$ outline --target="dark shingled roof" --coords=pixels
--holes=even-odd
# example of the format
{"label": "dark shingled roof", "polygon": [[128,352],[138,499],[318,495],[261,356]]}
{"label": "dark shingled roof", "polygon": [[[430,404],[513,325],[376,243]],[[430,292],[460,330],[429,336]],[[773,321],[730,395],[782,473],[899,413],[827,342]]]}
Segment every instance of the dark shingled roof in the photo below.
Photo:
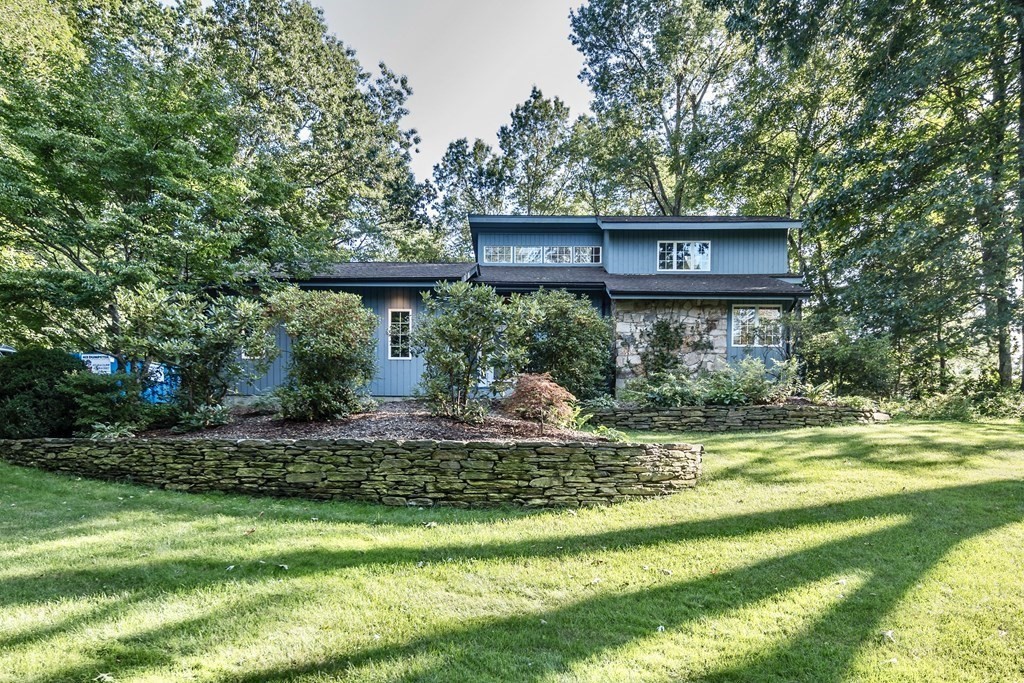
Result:
{"label": "dark shingled roof", "polygon": [[777,216],[745,215],[692,215],[688,216],[600,216],[600,221],[606,223],[739,223],[762,222],[798,222],[793,219]]}
{"label": "dark shingled roof", "polygon": [[780,278],[767,275],[664,274],[656,275],[607,275],[605,281],[610,295],[675,295],[679,294],[696,296],[739,295],[756,297],[773,295],[788,296],[809,296],[810,290],[805,287],[787,282]]}
{"label": "dark shingled roof", "polygon": [[500,286],[505,285],[587,286],[602,287],[608,275],[602,267],[582,266],[480,266],[478,275],[473,278],[474,282]]}
{"label": "dark shingled roof", "polygon": [[627,275],[609,274],[600,266],[477,266],[473,263],[397,263],[362,262],[336,264],[305,281],[310,283],[347,282],[433,282],[441,280],[470,280],[500,288],[564,287],[571,289],[606,289],[610,296],[746,296],[754,298],[768,296],[802,297],[810,295],[808,288],[787,282],[780,277],[765,275],[673,274]]}
{"label": "dark shingled roof", "polygon": [[460,280],[467,279],[476,267],[476,263],[410,263],[388,262],[351,262],[334,264],[323,271],[311,277],[308,281],[419,281]]}

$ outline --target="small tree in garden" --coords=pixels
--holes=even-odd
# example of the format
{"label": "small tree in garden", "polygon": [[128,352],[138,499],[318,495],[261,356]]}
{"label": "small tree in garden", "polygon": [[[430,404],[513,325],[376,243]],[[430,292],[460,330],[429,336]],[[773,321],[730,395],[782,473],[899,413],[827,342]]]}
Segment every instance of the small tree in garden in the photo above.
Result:
{"label": "small tree in garden", "polygon": [[375,336],[378,320],[371,310],[364,307],[358,295],[343,292],[305,291],[290,286],[271,296],[271,307],[292,340],[292,354],[288,382],[277,390],[285,419],[312,421],[337,419],[360,409],[365,403],[365,388],[374,376]]}
{"label": "small tree in garden", "polygon": [[523,342],[524,315],[522,299],[514,294],[507,303],[490,287],[457,282],[439,284],[433,293],[424,293],[426,314],[413,332],[413,352],[423,356],[426,365],[421,379],[420,390],[439,414],[462,419],[469,417],[474,408],[473,396],[478,392],[499,393],[507,388],[509,381],[524,365],[526,359]]}
{"label": "small tree in garden", "polygon": [[607,392],[611,364],[612,326],[586,298],[561,290],[542,290],[531,295],[531,323],[526,337],[529,371],[537,373],[550,373],[552,379],[580,398],[587,398]]}
{"label": "small tree in garden", "polygon": [[541,374],[524,374],[519,377],[512,394],[506,402],[506,408],[511,412],[523,418],[539,422],[540,434],[544,434],[546,424],[565,426],[571,422],[575,413],[576,397],[554,381],[549,373]]}

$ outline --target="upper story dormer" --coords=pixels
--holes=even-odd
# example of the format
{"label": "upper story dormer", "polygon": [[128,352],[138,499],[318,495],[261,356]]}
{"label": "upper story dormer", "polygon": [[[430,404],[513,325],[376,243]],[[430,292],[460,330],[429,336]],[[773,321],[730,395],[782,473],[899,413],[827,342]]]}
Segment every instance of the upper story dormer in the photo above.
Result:
{"label": "upper story dormer", "polygon": [[693,216],[688,217],[570,216],[497,216],[471,215],[469,219],[477,263],[482,266],[555,266],[559,267],[600,266],[609,274],[642,275],[699,273],[728,275],[745,274],[781,275],[789,272],[788,231],[799,229],[800,222],[777,217]]}

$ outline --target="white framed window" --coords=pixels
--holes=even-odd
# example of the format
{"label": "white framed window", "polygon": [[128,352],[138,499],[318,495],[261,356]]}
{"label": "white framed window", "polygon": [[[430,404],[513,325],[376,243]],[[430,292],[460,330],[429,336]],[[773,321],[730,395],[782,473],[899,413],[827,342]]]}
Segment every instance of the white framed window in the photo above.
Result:
{"label": "white framed window", "polygon": [[412,359],[411,344],[411,323],[412,311],[408,309],[388,309],[388,327],[387,331],[388,341],[388,358],[394,360]]}
{"label": "white framed window", "polygon": [[572,262],[572,247],[545,247],[544,262],[554,264],[567,264]]}
{"label": "white framed window", "polygon": [[778,305],[737,304],[732,307],[732,345],[743,347],[774,347],[782,345],[782,307]]}
{"label": "white framed window", "polygon": [[513,263],[513,250],[511,246],[484,246],[484,263]]}
{"label": "white framed window", "polygon": [[543,247],[516,246],[515,249],[515,263],[524,263],[528,264],[537,263],[543,263]]}
{"label": "white framed window", "polygon": [[577,246],[573,248],[573,264],[600,264],[602,255],[601,253],[602,249],[600,246]]}
{"label": "white framed window", "polygon": [[657,271],[711,271],[710,241],[659,241],[657,255]]}

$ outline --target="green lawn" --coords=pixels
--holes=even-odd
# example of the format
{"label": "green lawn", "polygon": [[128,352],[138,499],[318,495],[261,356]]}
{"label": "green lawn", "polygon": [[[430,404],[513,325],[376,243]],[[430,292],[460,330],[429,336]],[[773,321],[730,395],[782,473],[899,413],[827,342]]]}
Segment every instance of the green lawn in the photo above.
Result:
{"label": "green lawn", "polygon": [[705,477],[697,491],[606,508],[547,512],[423,510],[175,493],[71,479],[0,465],[0,681],[621,681],[644,680],[855,681],[1024,680],[1024,426],[1005,424],[960,425],[920,423],[706,437]]}

